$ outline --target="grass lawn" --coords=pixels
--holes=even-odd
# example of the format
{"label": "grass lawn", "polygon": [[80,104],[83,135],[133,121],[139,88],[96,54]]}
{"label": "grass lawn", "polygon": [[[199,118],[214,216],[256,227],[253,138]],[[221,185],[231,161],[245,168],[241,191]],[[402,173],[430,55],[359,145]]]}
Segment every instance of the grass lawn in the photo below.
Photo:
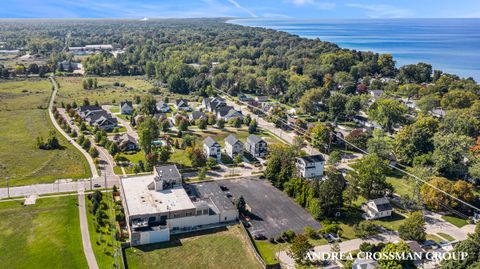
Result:
{"label": "grass lawn", "polygon": [[126,249],[126,260],[130,269],[141,268],[181,268],[185,269],[208,268],[262,268],[254,256],[253,250],[249,249],[246,236],[242,232],[240,226],[236,225],[215,231],[206,231],[189,235],[185,235],[180,238],[174,238],[169,242]]}
{"label": "grass lawn", "polygon": [[[131,100],[137,95],[141,96],[147,93],[149,89],[154,88],[149,82],[144,80],[142,76],[119,76],[117,77],[97,77],[99,88],[91,90],[83,90],[82,85],[83,77],[58,77],[57,80],[60,84],[60,88],[58,96],[57,103],[63,102],[68,103],[75,101],[79,104],[83,103],[84,98],[88,98],[92,104],[96,101],[103,105],[108,104],[115,105],[126,99]],[[116,82],[125,83],[124,87],[112,85]]]}
{"label": "grass lawn", "polygon": [[[136,163],[137,165],[140,160],[145,164],[146,163],[145,156],[143,150],[139,150],[141,151],[136,152],[133,154],[124,153],[120,153],[120,157],[124,157],[129,160],[131,164],[135,165]],[[134,174],[134,170],[132,165],[132,167],[128,166],[125,166],[124,168],[127,174]],[[121,169],[119,166],[117,169],[120,173],[118,174],[122,174]]]}
{"label": "grass lawn", "polygon": [[270,243],[270,242],[265,240],[265,241],[254,240],[254,243],[259,253],[267,264],[275,264],[279,262],[277,258],[276,257],[276,253],[283,250],[287,249],[290,245],[287,243]]}
{"label": "grass lawn", "polygon": [[79,222],[79,212],[77,208],[77,196],[60,197],[37,199],[36,204],[28,206],[23,206],[18,202],[0,202],[0,248],[2,268],[88,268],[83,250]]}
{"label": "grass lawn", "polygon": [[395,193],[396,193],[401,196],[407,195],[411,197],[414,195],[414,191],[416,187],[415,182],[410,179],[405,178],[400,175],[394,175],[392,176],[387,176],[386,181],[391,184],[394,188]]}
{"label": "grass lawn", "polygon": [[426,236],[426,240],[432,240],[438,243],[439,243],[444,240],[438,236],[434,234],[427,234]]}
{"label": "grass lawn", "polygon": [[[10,186],[27,185],[37,183],[53,182],[57,179],[70,178],[86,178],[92,176],[87,161],[79,151],[66,141],[61,134],[57,132],[49,118],[47,108],[52,86],[47,79],[41,80],[12,81],[0,83],[0,138],[0,187],[6,187],[5,177],[9,177]],[[55,131],[60,143],[65,149],[48,151],[36,148],[35,144],[37,135],[47,139],[51,131]]]}
{"label": "grass lawn", "polygon": [[450,235],[445,233],[440,232],[436,234],[443,238],[451,242],[451,241],[455,241],[455,238]]}
{"label": "grass lawn", "polygon": [[[98,232],[95,228],[96,224],[95,216],[92,214],[91,209],[92,204],[87,195],[86,194],[85,198],[87,205],[87,215],[91,244],[98,264],[100,269],[107,268],[113,268],[114,260],[113,256],[114,252],[113,244],[115,244],[118,249],[120,243],[116,239],[112,239],[112,235],[110,230],[110,226],[106,227],[102,227],[98,228]],[[106,210],[108,217],[112,217],[113,212],[111,212],[110,208]],[[103,193],[103,200],[110,206],[107,200],[105,193]],[[112,193],[107,194],[111,195]]]}
{"label": "grass lawn", "polygon": [[465,219],[457,218],[459,217],[449,216],[442,216],[441,218],[446,221],[454,225],[459,228],[460,228],[468,224],[468,223]]}

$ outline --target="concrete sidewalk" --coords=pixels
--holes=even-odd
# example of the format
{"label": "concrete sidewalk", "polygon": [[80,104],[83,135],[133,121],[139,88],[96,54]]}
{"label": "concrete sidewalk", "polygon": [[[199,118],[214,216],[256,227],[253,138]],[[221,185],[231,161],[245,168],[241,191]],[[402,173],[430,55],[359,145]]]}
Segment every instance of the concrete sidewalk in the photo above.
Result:
{"label": "concrete sidewalk", "polygon": [[78,202],[80,221],[80,225],[82,238],[82,242],[84,251],[87,261],[88,265],[90,269],[97,269],[99,268],[92,248],[89,234],[87,216],[85,202],[85,197],[83,191],[78,192]]}

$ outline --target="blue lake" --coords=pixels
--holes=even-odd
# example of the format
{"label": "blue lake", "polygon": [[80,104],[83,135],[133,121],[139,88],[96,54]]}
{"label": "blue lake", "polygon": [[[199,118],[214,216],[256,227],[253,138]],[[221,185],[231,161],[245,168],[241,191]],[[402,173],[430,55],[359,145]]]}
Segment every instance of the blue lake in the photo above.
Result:
{"label": "blue lake", "polygon": [[229,22],[246,26],[252,26],[268,28],[282,31],[308,38],[317,38],[335,43],[345,48],[393,54],[398,66],[414,63],[423,62],[431,64],[434,68],[463,77],[472,77],[480,82],[480,19],[385,19],[341,20],[303,19],[237,19]]}

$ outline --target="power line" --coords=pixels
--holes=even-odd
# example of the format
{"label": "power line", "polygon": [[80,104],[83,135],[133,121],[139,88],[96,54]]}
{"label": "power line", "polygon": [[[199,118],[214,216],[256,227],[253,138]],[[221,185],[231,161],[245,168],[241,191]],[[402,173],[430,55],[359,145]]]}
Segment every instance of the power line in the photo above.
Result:
{"label": "power line", "polygon": [[[388,166],[398,171],[416,179],[417,180],[425,184],[451,198],[479,212],[480,212],[480,208],[479,208],[456,197],[444,191],[430,183],[411,173],[407,171],[389,163]],[[345,139],[341,136],[340,136],[335,132],[331,132],[329,136],[334,135],[345,143],[365,154],[369,153],[365,150],[360,148]],[[302,127],[295,124],[292,125],[297,128],[299,128],[295,130],[304,136],[308,130],[306,130]],[[262,113],[266,113],[259,108],[240,100],[237,101],[247,106],[259,111]],[[274,115],[269,116],[275,118],[278,120],[287,125],[289,125],[287,121],[279,117]],[[226,92],[216,88],[214,89],[226,95],[233,100],[233,96],[232,96]]]}

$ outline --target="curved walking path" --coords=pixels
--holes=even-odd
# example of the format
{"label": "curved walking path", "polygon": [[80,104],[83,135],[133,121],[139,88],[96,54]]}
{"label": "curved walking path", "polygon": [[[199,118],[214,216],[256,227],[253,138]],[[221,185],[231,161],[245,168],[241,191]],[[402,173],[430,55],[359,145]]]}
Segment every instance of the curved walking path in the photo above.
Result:
{"label": "curved walking path", "polygon": [[88,223],[87,218],[85,204],[85,197],[83,191],[78,191],[78,202],[80,221],[80,225],[82,238],[82,242],[85,256],[87,260],[88,265],[90,269],[97,269],[99,268],[92,248],[91,243],[88,227]]}
{"label": "curved walking path", "polygon": [[52,123],[59,132],[74,146],[84,155],[88,162],[92,175],[93,178],[97,178],[99,175],[92,157],[73,139],[61,128],[55,119],[53,114],[52,109],[56,95],[58,91],[58,85],[55,80],[51,77],[50,76],[50,80],[54,88],[54,89],[51,96],[48,108],[48,112]]}

